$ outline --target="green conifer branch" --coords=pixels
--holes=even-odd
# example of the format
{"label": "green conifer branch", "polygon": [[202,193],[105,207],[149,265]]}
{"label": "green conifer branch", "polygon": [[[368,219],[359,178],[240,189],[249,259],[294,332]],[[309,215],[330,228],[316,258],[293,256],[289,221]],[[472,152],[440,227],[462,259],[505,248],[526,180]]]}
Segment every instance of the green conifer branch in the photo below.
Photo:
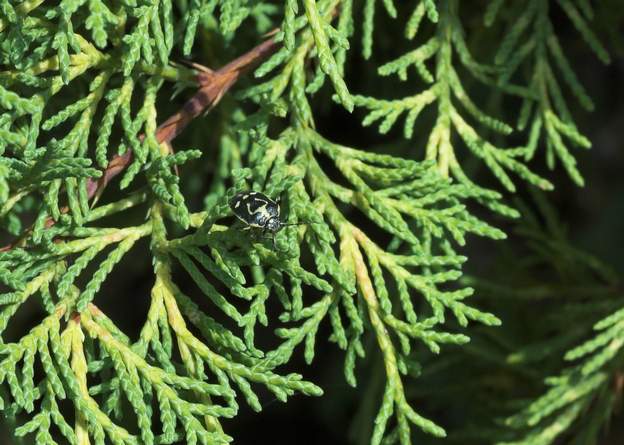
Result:
{"label": "green conifer branch", "polygon": [[[473,287],[513,300],[557,298],[570,291],[572,314],[588,307],[602,318],[594,337],[569,350],[564,359],[577,363],[548,382],[550,389],[508,420],[507,436],[491,436],[501,443],[553,443],[593,403],[612,409],[614,399],[604,395],[621,370],[621,305],[613,304],[612,275],[595,258],[569,245],[552,214],[544,211],[549,231],[545,235],[531,216],[523,229],[535,254],[542,259],[571,258],[549,266],[579,281],[510,289],[495,283],[461,277],[466,258],[459,251],[471,234],[502,241],[506,234],[472,213],[474,202],[511,217],[519,213],[500,201],[501,194],[471,181],[458,141],[486,165],[507,191],[517,191],[510,173],[547,191],[553,185],[527,168],[544,131],[550,165],[557,155],[577,184],[582,182],[564,141],[587,147],[590,142],[575,128],[557,80],[560,76],[584,106],[591,105],[551,27],[547,1],[533,0],[506,34],[496,60],[502,67],[481,64],[471,56],[456,0],[418,1],[404,24],[407,39],[426,37],[414,49],[378,68],[379,75],[406,78],[412,65],[426,86],[402,98],[390,100],[350,94],[348,60],[352,38],[360,31],[364,58],[371,58],[375,43],[376,0],[289,0],[282,5],[244,0],[141,1],[63,0],[56,6],[37,1],[0,0],[0,226],[18,238],[0,250],[0,383],[3,389],[0,409],[16,424],[15,435],[46,444],[225,444],[232,441],[223,421],[237,415],[241,396],[254,411],[263,409],[259,386],[283,401],[298,393],[320,396],[324,390],[301,376],[283,371],[299,349],[311,364],[323,322],[328,322],[332,341],[344,352],[345,381],[356,387],[356,359],[364,357],[367,338],[377,346],[382,390],[370,442],[412,444],[413,427],[437,438],[447,435],[436,419],[427,419],[407,383],[432,363],[444,369],[448,346],[458,345],[456,357],[483,356],[540,384],[545,377],[528,366],[579,342],[593,320],[577,324],[579,330],[502,353],[483,346],[480,330],[467,325],[499,326],[498,311],[472,303]],[[427,134],[423,161],[349,146],[329,139],[317,123],[317,103],[327,79],[338,103],[350,112],[356,106],[368,109],[363,125],[381,121],[379,132],[386,135],[404,115],[404,137]],[[154,268],[151,293],[131,297],[150,300],[138,337],[133,339],[98,307],[121,264],[139,256]],[[239,222],[233,223],[229,203],[236,193],[250,188],[280,202],[283,227],[272,245]],[[474,104],[464,73],[506,94],[521,97],[520,130],[532,121],[526,146],[507,148],[503,145],[512,128]],[[595,52],[605,61],[608,57],[587,24],[594,13],[586,2],[558,1],[562,9]],[[194,120],[224,101],[206,124],[215,138],[197,139],[197,149],[179,149],[170,143]],[[38,304],[45,313],[33,328],[9,342],[6,331],[28,301]],[[175,64],[183,55],[210,64],[243,46],[249,37],[263,43],[214,71],[197,63]],[[182,94],[189,85],[198,88],[179,111],[159,125],[171,91]],[[235,96],[223,97],[257,61],[256,78]],[[205,167],[212,168],[212,183],[201,191],[187,179]],[[282,341],[275,349],[263,350],[256,335],[267,327]],[[433,127],[429,133],[413,130],[422,111],[433,110]],[[120,174],[119,192],[112,202],[98,203],[104,189]],[[486,9],[485,21],[493,25],[506,2],[495,1]],[[526,65],[533,76],[526,86],[514,84],[518,67]],[[605,416],[592,418],[584,432],[588,438],[605,422]],[[388,16],[402,20],[393,0],[382,1]],[[124,222],[129,209],[146,216],[143,221]],[[598,300],[584,307],[581,289]],[[527,40],[521,37],[532,27],[540,31]],[[270,310],[273,301],[282,307],[279,316]],[[364,18],[361,31],[355,26],[355,17]],[[580,279],[595,273],[601,282]],[[488,131],[502,135],[496,145]],[[425,16],[433,31],[426,36]]]}
{"label": "green conifer branch", "polygon": [[[410,393],[414,400],[445,394],[455,401],[472,394],[473,400],[461,408],[473,420],[451,434],[450,439],[459,442],[480,442],[506,444],[545,444],[565,443],[578,444],[595,442],[615,412],[619,382],[622,368],[619,323],[622,315],[621,290],[618,278],[609,267],[587,252],[572,245],[565,232],[563,223],[542,194],[535,194],[535,202],[516,204],[522,212],[522,218],[515,231],[526,241],[523,248],[517,248],[500,256],[495,268],[483,277],[462,276],[461,283],[475,287],[477,295],[485,299],[487,306],[497,313],[507,312],[500,317],[509,330],[481,331],[473,333],[471,343],[462,348],[460,355],[444,362],[424,362],[420,378],[426,384]],[[460,371],[469,385],[462,383],[437,387],[435,383],[449,381]],[[491,277],[513,268],[513,272],[503,281]],[[498,395],[493,399],[487,395],[493,391]],[[523,330],[520,339],[514,329]],[[540,316],[536,317],[536,308],[540,308]]]}
{"label": "green conifer branch", "polygon": [[[313,252],[317,270],[330,276],[334,282],[322,299],[306,307],[298,292],[280,297],[286,310],[281,321],[302,321],[298,328],[281,329],[276,333],[286,340],[279,348],[266,354],[261,363],[270,367],[286,363],[298,345],[303,343],[306,361],[313,361],[315,338],[319,326],[325,317],[330,317],[334,341],[347,352],[345,360],[345,376],[350,384],[355,385],[355,357],[363,354],[361,339],[370,322],[386,359],[389,398],[380,409],[381,418],[371,443],[380,443],[385,434],[386,423],[396,403],[396,418],[403,443],[411,443],[409,422],[434,435],[444,435],[444,430],[415,412],[405,399],[400,374],[417,365],[410,356],[411,340],[420,340],[435,353],[440,352],[440,343],[462,344],[469,340],[465,335],[438,331],[435,327],[444,321],[447,308],[464,327],[469,319],[488,324],[498,324],[498,318],[467,306],[462,300],[473,292],[468,288],[442,292],[439,287],[460,277],[457,269],[464,261],[444,238],[447,234],[463,245],[467,232],[499,239],[504,234],[468,214],[460,201],[478,197],[479,193],[462,185],[453,185],[440,176],[433,163],[419,163],[391,156],[369,153],[331,143],[301,121],[297,127],[286,130],[275,140],[265,135],[259,136],[249,156],[257,162],[252,172],[253,182],[275,197],[287,193],[289,216],[293,221],[310,221],[310,226],[298,229],[285,229],[286,241],[277,236],[277,244],[286,243],[290,252],[297,253],[304,247]],[[407,254],[392,254],[385,252],[343,214],[335,202],[341,201],[360,210],[374,223],[409,246]],[[352,189],[340,185],[329,179],[316,158],[316,152],[328,156],[351,185]],[[432,308],[434,316],[420,320],[410,290],[421,295]],[[277,270],[269,270],[266,277],[276,284],[278,295],[284,293],[284,284]],[[399,296],[394,298],[388,293],[384,269],[391,274],[399,291]],[[340,245],[340,255],[333,254],[332,243]],[[293,152],[292,163],[286,162],[288,151]],[[394,314],[397,309],[405,315],[405,321]],[[293,114],[299,119],[295,103]],[[431,253],[439,246],[440,254]]]}
{"label": "green conifer branch", "polygon": [[543,395],[533,401],[521,411],[506,420],[507,424],[518,431],[517,440],[501,442],[507,444],[532,444],[537,443],[547,445],[554,443],[559,436],[576,426],[581,432],[578,440],[595,441],[602,425],[609,420],[614,411],[617,398],[611,389],[620,378],[623,346],[622,333],[623,326],[621,322],[623,310],[619,309],[594,325],[594,337],[569,350],[564,357],[566,361],[575,361],[579,363],[564,370],[561,375],[548,378],[546,382],[549,388]]}
{"label": "green conifer branch", "polygon": [[[477,124],[507,136],[512,130],[508,125],[488,115],[475,105],[465,91],[456,69],[455,57],[477,80],[490,81],[495,71],[491,68],[480,64],[473,59],[465,42],[458,12],[458,3],[452,0],[439,3],[435,17],[437,32],[416,49],[395,60],[382,65],[378,70],[381,76],[396,74],[403,80],[407,80],[407,70],[414,65],[422,80],[432,86],[414,96],[396,100],[381,100],[359,95],[354,97],[356,105],[371,110],[362,123],[367,126],[383,118],[378,131],[383,134],[390,130],[401,115],[406,114],[403,135],[409,139],[413,134],[413,127],[422,110],[433,103],[437,103],[437,117],[429,135],[425,152],[425,159],[435,160],[442,175],[452,175],[456,180],[473,188],[478,187],[465,175],[455,148],[453,133],[458,135],[472,154],[482,160],[507,190],[512,191],[516,189],[507,172],[513,172],[526,181],[543,189],[552,189],[552,183],[530,171],[519,159],[528,149],[523,147],[511,148],[498,147],[483,138],[475,128],[461,114],[460,105]],[[482,189],[482,196],[480,200],[493,210],[509,216],[518,216],[516,211],[499,202],[500,194],[492,190]],[[421,2],[416,8],[406,27],[406,37],[414,38],[427,7],[426,2]],[[510,85],[505,85],[506,90],[514,94],[529,95],[531,91]],[[433,73],[427,65],[433,60],[436,67]]]}
{"label": "green conifer branch", "polygon": [[[523,6],[517,18],[502,41],[495,58],[496,63],[506,68],[498,80],[501,85],[507,85],[520,69],[525,68],[529,75],[527,86],[530,90],[536,92],[538,96],[525,98],[518,116],[517,127],[521,131],[529,127],[529,138],[524,156],[527,161],[535,156],[541,138],[545,141],[547,165],[552,169],[557,158],[573,181],[579,185],[583,185],[584,181],[576,165],[576,161],[569,149],[569,145],[584,148],[591,148],[591,142],[577,129],[559,81],[561,78],[580,105],[587,111],[593,110],[594,104],[581,83],[567,57],[556,33],[550,17],[552,1],[534,0]],[[579,7],[572,1],[563,0],[556,2],[574,25],[590,48],[603,63],[609,63],[610,58],[606,50],[591,29],[589,23],[593,17],[591,10],[584,6]]]}

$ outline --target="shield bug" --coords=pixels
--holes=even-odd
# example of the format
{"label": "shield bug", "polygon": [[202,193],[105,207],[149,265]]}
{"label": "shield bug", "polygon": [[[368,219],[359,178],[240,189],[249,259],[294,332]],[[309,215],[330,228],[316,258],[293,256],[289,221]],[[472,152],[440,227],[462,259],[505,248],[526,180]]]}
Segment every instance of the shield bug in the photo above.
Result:
{"label": "shield bug", "polygon": [[275,201],[260,192],[252,191],[238,192],[230,201],[229,205],[234,214],[238,218],[249,228],[256,228],[261,230],[263,235],[269,233],[275,247],[275,234],[285,226],[304,224],[302,223],[286,224],[281,221],[280,216],[280,207],[279,200]]}

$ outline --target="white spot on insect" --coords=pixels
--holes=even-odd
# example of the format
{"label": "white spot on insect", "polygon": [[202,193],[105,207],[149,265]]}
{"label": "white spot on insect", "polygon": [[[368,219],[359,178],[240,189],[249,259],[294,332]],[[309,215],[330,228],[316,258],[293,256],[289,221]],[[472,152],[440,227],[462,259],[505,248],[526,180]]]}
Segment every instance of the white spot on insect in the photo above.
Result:
{"label": "white spot on insect", "polygon": [[234,207],[237,208],[240,206],[241,202],[241,200],[238,200],[235,205]]}

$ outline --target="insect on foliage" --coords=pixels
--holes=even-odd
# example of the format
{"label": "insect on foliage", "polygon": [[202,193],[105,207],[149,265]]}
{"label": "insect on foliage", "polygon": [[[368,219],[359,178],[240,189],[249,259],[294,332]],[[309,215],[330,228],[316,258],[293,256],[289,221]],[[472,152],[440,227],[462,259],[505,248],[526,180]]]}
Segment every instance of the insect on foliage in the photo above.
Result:
{"label": "insect on foliage", "polygon": [[[238,192],[230,201],[229,205],[236,217],[246,225],[246,229],[256,228],[261,230],[263,236],[272,239],[275,248],[275,236],[283,227],[293,225],[300,225],[306,223],[295,223],[285,224],[280,218],[280,204],[279,200],[273,200],[260,192],[252,191]],[[271,236],[266,236],[268,232]]]}

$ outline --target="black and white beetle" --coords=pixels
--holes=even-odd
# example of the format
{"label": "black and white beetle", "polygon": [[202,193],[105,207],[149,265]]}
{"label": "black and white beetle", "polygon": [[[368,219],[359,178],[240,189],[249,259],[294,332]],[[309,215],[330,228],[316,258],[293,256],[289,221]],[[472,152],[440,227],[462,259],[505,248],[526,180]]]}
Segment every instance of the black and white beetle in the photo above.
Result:
{"label": "black and white beetle", "polygon": [[285,226],[294,225],[299,225],[305,223],[284,224],[280,218],[280,207],[279,200],[275,201],[260,192],[252,191],[238,192],[229,202],[229,205],[236,217],[246,224],[247,228],[256,228],[262,230],[263,235],[269,232],[275,246],[275,234]]}

